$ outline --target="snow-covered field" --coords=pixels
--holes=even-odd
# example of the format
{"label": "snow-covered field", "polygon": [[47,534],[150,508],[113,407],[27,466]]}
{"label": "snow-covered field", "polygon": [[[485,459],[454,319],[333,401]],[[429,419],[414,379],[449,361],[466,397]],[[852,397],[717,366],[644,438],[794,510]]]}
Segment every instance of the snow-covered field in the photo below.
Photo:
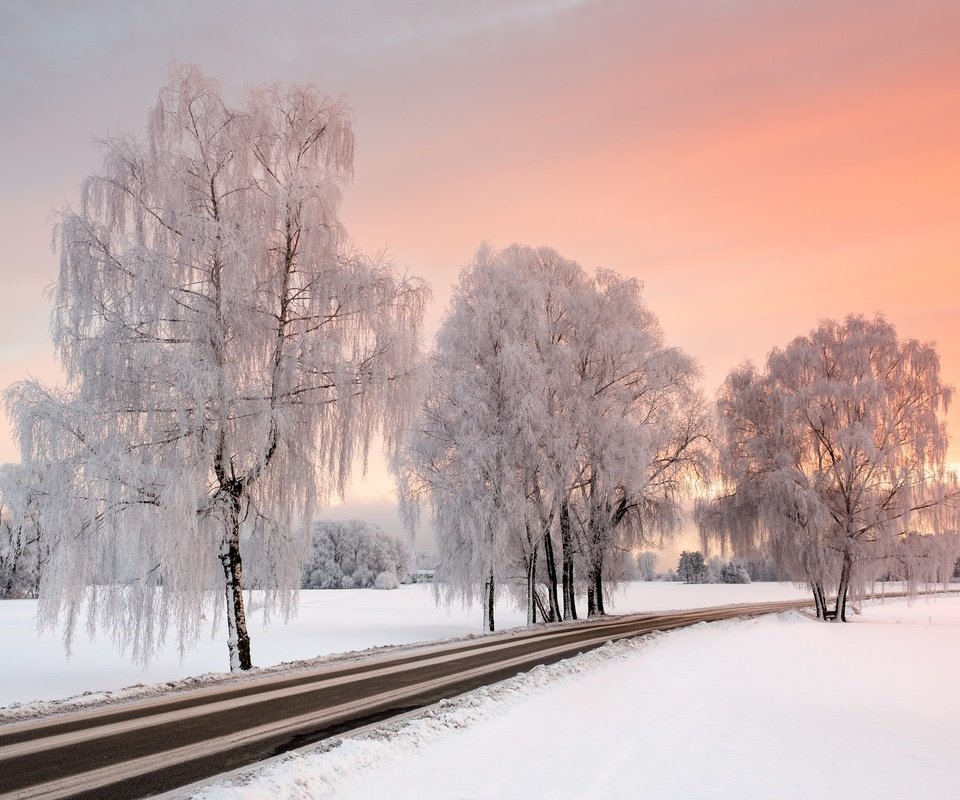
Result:
{"label": "snow-covered field", "polygon": [[466,695],[422,715],[324,750],[293,755],[236,781],[207,787],[194,795],[205,800],[262,800],[269,798],[411,799],[424,797],[501,800],[539,798],[716,798],[806,800],[813,797],[926,798],[956,796],[960,777],[958,762],[960,693],[955,690],[960,641],[960,597],[937,597],[908,604],[900,599],[871,603],[848,625],[821,624],[798,613],[705,625],[616,644]]}
{"label": "snow-covered field", "polygon": [[[299,615],[286,625],[275,619],[264,629],[262,612],[256,611],[256,596],[249,616],[254,664],[260,667],[380,646],[439,640],[480,632],[480,608],[436,607],[431,586],[411,585],[392,591],[362,590],[322,590],[301,592]],[[37,633],[35,621],[36,601],[0,601],[0,651],[8,655],[0,661],[0,707],[37,700],[53,700],[88,692],[114,691],[136,684],[160,684],[227,669],[227,655],[222,623],[215,638],[204,637],[181,662],[174,646],[165,649],[145,670],[128,662],[115,649],[109,637],[101,636],[91,642],[80,625],[71,658],[66,658],[58,632]],[[613,613],[641,612],[806,597],[802,590],[787,584],[762,583],[743,585],[686,585],[675,583],[630,583],[617,592],[609,610]],[[525,613],[504,602],[495,610],[499,630],[525,624]]]}

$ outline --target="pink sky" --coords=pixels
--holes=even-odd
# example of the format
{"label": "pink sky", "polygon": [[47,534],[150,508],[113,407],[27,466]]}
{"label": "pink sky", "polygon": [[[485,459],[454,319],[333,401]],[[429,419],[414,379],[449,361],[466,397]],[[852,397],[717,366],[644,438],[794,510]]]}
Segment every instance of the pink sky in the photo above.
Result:
{"label": "pink sky", "polygon": [[[55,381],[43,288],[55,278],[56,260],[49,250],[49,211],[75,198],[80,179],[97,166],[91,138],[121,127],[140,133],[169,61],[195,62],[230,88],[274,81],[314,82],[331,94],[345,93],[355,112],[356,174],[343,208],[343,219],[361,249],[387,248],[399,265],[430,280],[436,294],[427,332],[432,335],[459,270],[481,241],[551,245],[590,269],[601,266],[641,278],[669,339],[700,359],[710,394],[743,358],[757,359],[828,317],[883,311],[904,336],[937,342],[948,382],[960,382],[960,2],[582,2],[290,3],[270,17],[248,2],[125,6],[105,1],[72,9],[60,3],[5,4],[0,10],[0,154],[0,259],[5,301],[0,326],[0,382],[6,384],[29,374]],[[390,505],[386,481],[378,470],[351,495],[354,509]],[[0,426],[0,461],[17,459],[5,421]],[[960,411],[953,410],[951,460],[960,463]]]}

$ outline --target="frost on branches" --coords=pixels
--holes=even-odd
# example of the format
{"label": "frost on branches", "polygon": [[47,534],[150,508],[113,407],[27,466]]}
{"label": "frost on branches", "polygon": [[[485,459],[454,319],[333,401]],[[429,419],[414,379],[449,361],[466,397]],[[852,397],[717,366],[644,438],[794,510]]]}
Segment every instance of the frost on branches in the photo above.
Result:
{"label": "frost on branches", "polygon": [[339,521],[326,520],[314,523],[312,537],[312,551],[304,566],[301,589],[397,588],[402,580],[407,577],[412,557],[408,544],[388,535],[377,525],[357,520]]}
{"label": "frost on branches", "polygon": [[56,230],[62,264],[54,297],[53,339],[69,383],[62,392],[23,382],[7,393],[25,463],[43,465],[41,523],[51,551],[40,589],[42,621],[51,624],[65,618],[67,641],[86,601],[92,625],[104,625],[137,659],[146,660],[172,622],[182,648],[197,635],[206,591],[219,585],[225,600],[231,670],[252,666],[242,593],[244,585],[266,588],[269,605],[289,614],[311,533],[303,523],[334,492],[343,492],[356,457],[365,459],[372,436],[381,432],[389,447],[406,421],[409,372],[416,360],[425,287],[351,251],[338,218],[340,191],[352,171],[353,138],[348,108],[323,97],[311,86],[252,90],[238,107],[226,104],[218,85],[189,67],[174,73],[149,116],[146,142],[122,135],[103,141],[103,171],[84,182],[78,211],[65,211]]}
{"label": "frost on branches", "polygon": [[41,531],[37,517],[36,477],[20,464],[2,464],[0,468],[0,599],[35,598],[38,592],[40,580],[48,555],[48,544]]}
{"label": "frost on branches", "polygon": [[575,588],[588,590],[588,614],[602,614],[605,585],[623,567],[625,551],[658,542],[678,529],[680,501],[693,478],[704,471],[706,420],[693,361],[678,350],[666,347],[656,319],[642,301],[639,283],[602,270],[592,277],[551,250],[515,246],[499,253],[484,247],[461,277],[431,356],[431,381],[403,461],[398,466],[403,498],[412,510],[423,500],[431,506],[439,546],[438,587],[450,596],[482,597],[485,628],[493,629],[493,597],[496,586],[521,587],[530,621],[576,618]]}
{"label": "frost on branches", "polygon": [[748,363],[730,373],[718,399],[720,423],[720,477],[726,491],[698,509],[704,542],[718,541],[744,556],[769,551],[786,574],[811,586],[819,618],[845,621],[847,599],[862,597],[869,581],[889,576],[904,579],[914,591],[919,581],[947,581],[957,555],[958,495],[956,476],[946,470],[947,435],[943,418],[953,391],[941,380],[939,358],[933,346],[898,338],[893,326],[880,317],[870,320],[853,315],[841,323],[830,321],[769,355],[764,372]]}

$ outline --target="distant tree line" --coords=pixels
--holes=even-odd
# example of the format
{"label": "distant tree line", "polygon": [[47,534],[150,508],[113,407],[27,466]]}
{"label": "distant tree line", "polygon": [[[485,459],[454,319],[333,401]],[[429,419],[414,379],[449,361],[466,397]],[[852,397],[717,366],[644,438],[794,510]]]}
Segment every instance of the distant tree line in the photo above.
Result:
{"label": "distant tree line", "polygon": [[314,524],[312,534],[312,548],[304,566],[301,587],[305,589],[356,589],[365,588],[394,589],[407,580],[412,560],[411,552],[406,542],[386,534],[376,525],[356,520],[344,521],[322,521]]}
{"label": "distant tree line", "polygon": [[743,584],[752,582],[747,566],[737,559],[726,561],[716,556],[707,561],[700,551],[683,551],[679,558],[677,573],[677,579],[689,584],[702,583],[714,583]]}
{"label": "distant tree line", "polygon": [[706,559],[701,551],[683,551],[680,555],[676,570],[671,569],[661,572],[656,571],[657,553],[646,551],[638,554],[636,558],[637,566],[636,579],[644,581],[678,581],[686,583],[749,583],[753,581],[768,581],[779,580],[773,565],[769,562],[757,560],[750,562],[745,562],[737,558],[726,560],[717,556]]}

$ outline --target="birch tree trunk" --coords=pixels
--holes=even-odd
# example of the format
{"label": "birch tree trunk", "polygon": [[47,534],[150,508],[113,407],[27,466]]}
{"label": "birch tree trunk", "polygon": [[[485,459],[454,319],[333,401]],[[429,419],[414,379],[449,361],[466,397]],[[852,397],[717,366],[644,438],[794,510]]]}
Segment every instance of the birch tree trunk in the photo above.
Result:
{"label": "birch tree trunk", "polygon": [[527,624],[530,625],[536,624],[537,620],[536,597],[536,567],[538,552],[537,545],[533,543],[527,565]]}
{"label": "birch tree trunk", "polygon": [[227,617],[228,647],[231,672],[250,669],[252,665],[249,636],[246,621],[243,594],[242,561],[240,551],[240,498],[231,494],[229,498],[228,516],[230,525],[221,545],[220,556],[225,578],[225,597]]}
{"label": "birch tree trunk", "polygon": [[599,557],[595,557],[591,563],[588,578],[588,616],[596,616],[605,614],[603,599],[602,560],[602,553]]}
{"label": "birch tree trunk", "polygon": [[493,569],[491,567],[484,585],[483,600],[483,629],[492,632],[495,630],[494,605],[495,595],[495,585]]}
{"label": "birch tree trunk", "polygon": [[552,622],[560,621],[561,616],[558,592],[558,580],[554,549],[551,535],[548,530],[544,538],[544,550],[547,575],[547,595],[549,607],[548,612],[549,616],[547,621]]}
{"label": "birch tree trunk", "polygon": [[820,585],[819,581],[811,580],[809,582],[812,587],[815,602],[817,619],[827,620],[827,608],[821,584]]}
{"label": "birch tree trunk", "polygon": [[834,614],[832,618],[834,622],[846,622],[846,603],[849,587],[852,568],[852,560],[849,551],[845,551],[843,561]]}
{"label": "birch tree trunk", "polygon": [[569,505],[564,501],[560,507],[560,521],[562,556],[563,561],[562,566],[563,620],[577,619],[575,603],[573,560],[573,543]]}

